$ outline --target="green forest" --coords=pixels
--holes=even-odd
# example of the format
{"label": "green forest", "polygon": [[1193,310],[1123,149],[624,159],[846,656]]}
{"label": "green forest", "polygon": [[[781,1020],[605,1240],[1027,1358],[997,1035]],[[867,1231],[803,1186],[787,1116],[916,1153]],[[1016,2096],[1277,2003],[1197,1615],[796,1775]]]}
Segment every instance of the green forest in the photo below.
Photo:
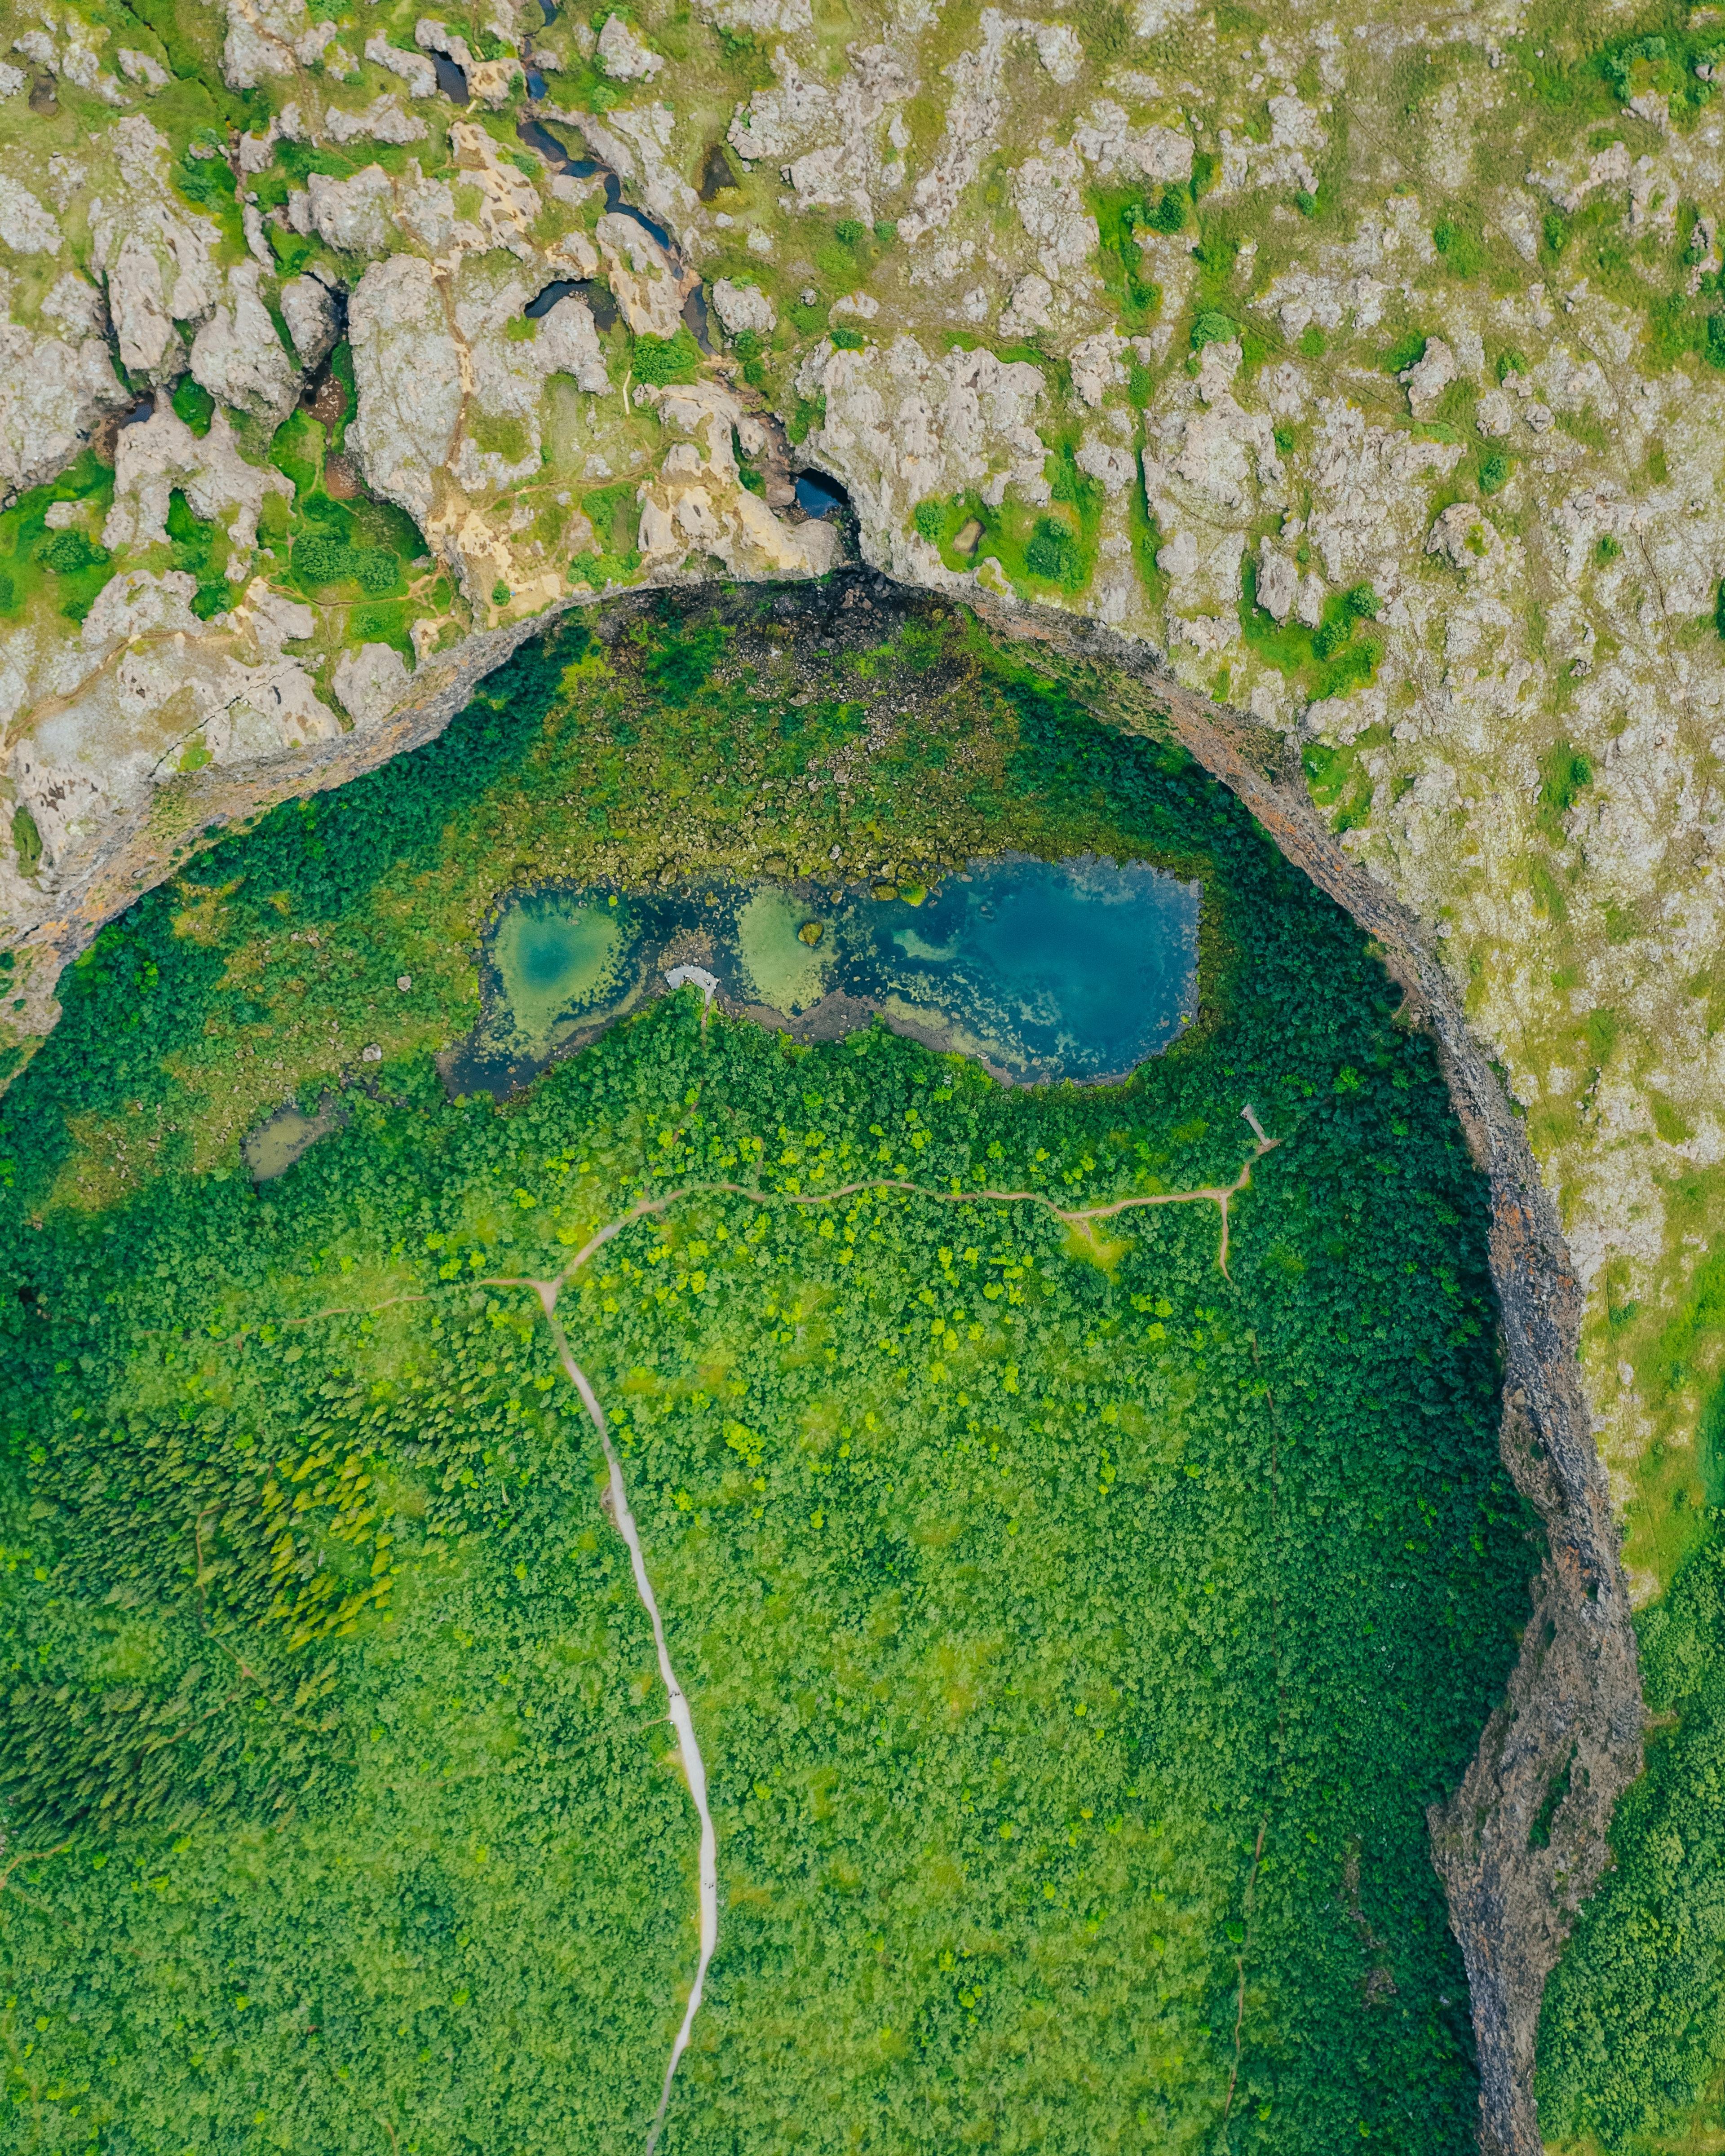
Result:
{"label": "green forest", "polygon": [[[1456,1783],[1514,1656],[1538,1537],[1501,1465],[1486,1204],[1432,1055],[1360,934],[1177,749],[1110,728],[1064,686],[937,607],[856,625],[744,597],[623,623],[567,623],[523,649],[436,742],[336,792],[205,839],[66,974],[62,1022],[0,1101],[0,1435],[5,1438],[0,1988],[9,2145],[29,2151],[565,2152],[642,2149],[696,1964],[696,1823],[593,1430],[561,1369],[531,1281],[560,1275],[600,1227],[660,1197],[568,1279],[557,1313],[613,1427],[673,1661],[699,1730],[718,1840],[719,1943],[659,2146],[667,2151],[1447,2151],[1471,2148],[1477,2111],[1466,1981],[1429,1853],[1425,1810]],[[504,1101],[448,1098],[434,1057],[475,1021],[479,936],[507,892],[569,875],[639,887],[697,871],[833,875],[832,857],[923,879],[1003,849],[1152,860],[1204,880],[1199,1021],[1124,1087],[1013,1089],[876,1027],[811,1048],[668,995]],[[239,1141],[275,1105],[339,1094],[336,1125],[279,1179],[253,1183]],[[1235,1181],[1225,1271],[1213,1203],[1062,1215]],[[1670,1686],[1706,1682],[1673,1635]]]}

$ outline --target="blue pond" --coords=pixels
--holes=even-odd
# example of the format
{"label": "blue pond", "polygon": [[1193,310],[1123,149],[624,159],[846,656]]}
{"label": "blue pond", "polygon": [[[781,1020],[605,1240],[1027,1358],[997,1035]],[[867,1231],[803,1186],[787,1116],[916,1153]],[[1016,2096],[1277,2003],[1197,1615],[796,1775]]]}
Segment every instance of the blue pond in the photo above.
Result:
{"label": "blue pond", "polygon": [[938,1050],[972,1055],[1004,1082],[1117,1081],[1172,1041],[1195,1013],[1199,888],[1143,864],[1085,858],[1055,863],[1010,855],[976,863],[931,891],[881,884],[836,891],[770,881],[700,885],[642,896],[591,888],[544,888],[511,900],[488,934],[484,957],[485,1015],[447,1073],[454,1091],[506,1092],[665,988],[668,972],[710,983],[721,1008],[809,1039],[836,1038],[876,1018]]}

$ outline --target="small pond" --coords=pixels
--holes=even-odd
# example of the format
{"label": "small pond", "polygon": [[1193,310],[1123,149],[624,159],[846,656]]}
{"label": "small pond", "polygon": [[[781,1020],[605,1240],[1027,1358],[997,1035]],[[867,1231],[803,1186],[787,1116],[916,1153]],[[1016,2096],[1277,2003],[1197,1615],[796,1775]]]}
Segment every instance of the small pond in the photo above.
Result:
{"label": "small pond", "polygon": [[1170,1043],[1194,1014],[1200,887],[1144,865],[1085,857],[1056,863],[1006,855],[976,862],[930,891],[884,884],[834,889],[767,880],[694,885],[644,896],[593,888],[543,888],[511,899],[487,936],[483,958],[484,1014],[477,1029],[444,1060],[451,1091],[506,1093],[666,987],[668,973],[706,986],[724,1009],[810,1040],[837,1038],[881,1016],[891,1026],[938,1050],[971,1055],[1004,1082],[1117,1081]]}

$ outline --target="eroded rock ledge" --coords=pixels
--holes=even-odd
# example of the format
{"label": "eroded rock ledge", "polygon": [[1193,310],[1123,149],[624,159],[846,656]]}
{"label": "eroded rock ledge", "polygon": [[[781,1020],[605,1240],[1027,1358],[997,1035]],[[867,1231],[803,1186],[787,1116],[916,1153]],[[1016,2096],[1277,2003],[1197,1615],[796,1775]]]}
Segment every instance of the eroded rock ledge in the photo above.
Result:
{"label": "eroded rock ledge", "polygon": [[[1281,739],[1168,676],[1154,652],[1093,623],[989,606],[978,611],[1002,639],[1033,643],[1077,692],[1127,729],[1173,737],[1239,798],[1286,855],[1367,931],[1439,1049],[1453,1103],[1492,1195],[1491,1269],[1498,1296],[1506,1378],[1501,1453],[1517,1486],[1539,1513],[1547,1544],[1517,1666],[1460,1789],[1430,1815],[1433,1852],[1469,1974],[1481,2081],[1481,2146],[1486,2156],[1541,2156],[1532,2093],[1534,2044],[1543,1989],[1582,1902],[1603,1871],[1615,1799],[1641,1769],[1643,1718],[1635,1635],[1604,1472],[1595,1448],[1577,1358],[1584,1301],[1554,1207],[1515,1113],[1422,925],[1322,824]],[[382,724],[331,740],[316,740],[245,771],[203,770],[178,782],[172,828],[146,809],[115,826],[55,915],[31,935],[26,1027],[44,1034],[56,1019],[53,982],[102,926],[226,830],[285,799],[326,792],[436,737],[465,705],[480,681],[575,598],[546,614],[477,636],[415,678],[418,695]],[[823,618],[858,604],[886,612],[940,603],[869,569],[845,569],[821,584],[782,587],[778,603]],[[588,603],[627,619],[655,602],[664,587]],[[1541,1846],[1532,1833],[1555,1796]]]}

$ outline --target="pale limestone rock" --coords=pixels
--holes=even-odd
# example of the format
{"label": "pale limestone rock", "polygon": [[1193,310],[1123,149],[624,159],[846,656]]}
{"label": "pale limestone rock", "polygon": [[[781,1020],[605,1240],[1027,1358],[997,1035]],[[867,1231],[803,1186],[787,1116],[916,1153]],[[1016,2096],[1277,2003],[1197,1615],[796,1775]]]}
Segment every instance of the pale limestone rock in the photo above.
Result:
{"label": "pale limestone rock", "polygon": [[1012,175],[1012,197],[1024,229],[1037,249],[1038,267],[1054,285],[1063,288],[1088,262],[1100,244],[1096,223],[1085,203],[1083,166],[1072,149],[1050,147],[1047,155],[1029,157]]}
{"label": "pale limestone rock", "polygon": [[266,495],[273,491],[292,500],[292,483],[272,467],[256,467],[240,457],[226,413],[218,406],[206,435],[198,439],[162,399],[147,419],[120,429],[116,449],[114,501],[104,525],[104,543],[111,548],[164,543],[171,493],[183,490],[189,506],[199,519],[227,521],[234,543],[245,549],[255,544],[258,521]]}
{"label": "pale limestone rock", "polygon": [[664,57],[644,45],[620,16],[614,13],[608,17],[598,34],[596,49],[598,59],[603,72],[615,80],[650,80],[665,67]]}
{"label": "pale limestone rock", "polygon": [[506,246],[520,259],[527,259],[534,250],[531,230],[542,208],[540,198],[530,178],[501,157],[495,142],[488,131],[474,123],[457,122],[449,130],[449,145],[465,179],[478,185],[482,198],[479,219],[486,243]]}
{"label": "pale limestone rock", "polygon": [[129,80],[152,94],[167,87],[170,77],[151,56],[122,47],[115,55],[121,72]]}
{"label": "pale limestone rock", "polygon": [[446,462],[454,449],[464,400],[461,359],[433,268],[416,257],[398,254],[368,268],[349,301],[348,319],[357,393],[357,415],[347,429],[347,443],[358,454],[371,486],[403,507],[424,526],[434,502],[432,475]]}
{"label": "pale limestone rock", "polygon": [[706,381],[690,385],[643,386],[639,401],[657,408],[662,425],[687,438],[671,444],[655,479],[644,483],[638,496],[643,507],[639,542],[644,555],[670,564],[695,547],[717,557],[736,576],[820,575],[833,565],[838,552],[838,534],[819,519],[793,527],[781,521],[763,501],[742,486],[733,448],[733,434],[747,432],[751,422],[731,390],[722,382]]}
{"label": "pale limestone rock", "polygon": [[1112,331],[1103,331],[1080,341],[1069,355],[1075,393],[1091,408],[1100,407],[1110,388],[1126,381],[1127,376],[1120,357],[1127,349],[1127,341]]}
{"label": "pale limestone rock", "polygon": [[1084,49],[1076,32],[1065,23],[1042,23],[1031,25],[1029,31],[1040,63],[1058,85],[1068,86],[1077,79],[1084,63]]}
{"label": "pale limestone rock", "polygon": [[916,182],[911,213],[899,220],[900,238],[914,249],[928,234],[944,232],[950,225],[961,198],[976,178],[988,146],[999,140],[1004,115],[1004,80],[1009,45],[1024,25],[989,6],[979,16],[980,43],[953,60],[943,71],[952,89],[947,103],[946,129],[932,167]]}
{"label": "pale limestone rock", "polygon": [[0,63],[0,101],[3,101],[17,95],[24,88],[28,79],[23,71],[4,63]]}
{"label": "pale limestone rock", "polygon": [[419,18],[416,23],[414,33],[416,44],[424,51],[439,54],[452,59],[465,71],[470,69],[474,64],[470,50],[465,38],[450,32],[446,24],[436,18]]}
{"label": "pale limestone rock", "polygon": [[1033,423],[1047,385],[1041,370],[1024,362],[1004,363],[986,349],[930,355],[912,337],[904,336],[860,353],[824,348],[806,360],[796,377],[799,394],[826,397],[825,420],[804,444],[808,454],[845,483],[857,508],[864,555],[881,567],[926,583],[944,578],[914,552],[909,518],[917,501],[976,490],[990,506],[999,506],[1009,485],[1020,500],[1038,506],[1050,498],[1043,467],[1048,453]]}
{"label": "pale limestone rock", "polygon": [[117,198],[98,194],[89,203],[91,274],[105,280],[107,300],[122,363],[134,379],[170,382],[182,371],[185,352],[174,323],[201,324],[221,297],[223,279],[214,255],[222,235],[213,220],[184,209],[168,187],[167,140],[143,116],[132,115],[115,123],[109,138],[120,167],[124,189]]}
{"label": "pale limestone rock", "polygon": [[325,130],[331,141],[342,145],[362,136],[398,146],[424,139],[429,132],[424,119],[404,113],[396,97],[382,94],[362,112],[350,112],[331,108],[325,115]]}
{"label": "pale limestone rock", "polygon": [[1452,567],[1463,572],[1501,564],[1504,557],[1503,542],[1495,526],[1474,503],[1455,503],[1441,513],[1434,524],[1427,539],[1425,551],[1447,560]]}
{"label": "pale limestone rock", "polygon": [[714,309],[728,335],[734,336],[746,331],[768,333],[777,326],[777,314],[767,295],[753,286],[737,285],[726,278],[716,279],[709,290]]}
{"label": "pale limestone rock", "polygon": [[339,340],[341,317],[333,295],[321,282],[309,275],[290,280],[280,287],[280,305],[301,365],[308,372],[319,367]]}
{"label": "pale limestone rock", "polygon": [[1515,414],[1509,399],[1502,389],[1492,388],[1479,397],[1476,409],[1476,423],[1480,433],[1493,438],[1501,438],[1510,433]]}
{"label": "pale limestone rock", "polygon": [[608,394],[610,388],[604,357],[588,302],[578,295],[567,294],[541,319],[531,347],[545,377],[559,372],[572,377],[580,389],[591,394]]}
{"label": "pale limestone rock", "polygon": [[1000,330],[1003,338],[1009,341],[1028,337],[1048,326],[1054,297],[1053,288],[1040,274],[1031,273],[1018,280],[1011,291],[1009,304],[1001,318]]}
{"label": "pale limestone rock", "polygon": [[80,641],[85,653],[101,657],[135,639],[151,636],[201,635],[203,627],[190,612],[189,602],[197,591],[195,579],[181,572],[169,572],[161,575],[134,571],[116,575],[102,588],[80,629]]}
{"label": "pale limestone rock", "polygon": [[594,234],[607,264],[609,285],[621,311],[634,335],[650,334],[666,340],[674,337],[681,321],[684,288],[664,250],[637,220],[618,213],[608,213],[599,219]]}
{"label": "pale limestone rock", "polygon": [[18,491],[50,480],[72,462],[104,414],[131,401],[115,374],[107,346],[86,320],[85,333],[78,342],[37,333],[9,321],[0,321],[0,488]]}
{"label": "pale limestone rock", "polygon": [[312,741],[336,738],[342,730],[336,716],[319,698],[314,681],[297,660],[284,657],[251,669],[228,661],[223,705],[207,721],[203,735],[213,760],[220,767],[276,755]]}
{"label": "pale limestone rock", "polygon": [[1295,611],[1296,619],[1307,628],[1315,630],[1321,625],[1326,591],[1323,581],[1316,572],[1309,572],[1301,579]]}
{"label": "pale limestone rock", "polygon": [[345,181],[317,173],[310,175],[307,186],[312,226],[326,244],[341,252],[382,254],[388,245],[394,195],[389,176],[377,165],[369,165]]}
{"label": "pale limestone rock", "polygon": [[317,617],[312,607],[273,591],[260,576],[252,580],[234,618],[234,627],[250,634],[263,659],[279,659],[286,642],[309,640],[316,633]]}
{"label": "pale limestone rock", "polygon": [[429,97],[437,94],[436,70],[431,61],[418,51],[409,52],[388,43],[378,33],[367,39],[364,48],[365,59],[396,74],[406,85],[408,96],[416,99]]}
{"label": "pale limestone rock", "polygon": [[1410,408],[1414,417],[1422,420],[1431,418],[1445,388],[1461,372],[1455,352],[1443,338],[1429,338],[1421,357],[1413,367],[1402,372],[1397,378],[1407,386]]}
{"label": "pale limestone rock", "polygon": [[0,243],[17,254],[57,254],[63,243],[63,236],[57,218],[25,186],[5,174],[0,172]]}
{"label": "pale limestone rock", "polygon": [[1110,500],[1121,496],[1132,484],[1137,471],[1136,457],[1128,446],[1106,441],[1096,434],[1087,434],[1076,452],[1075,461],[1080,470],[1099,480]]}
{"label": "pale limestone rock", "polygon": [[228,304],[219,306],[194,339],[189,360],[193,376],[218,403],[266,421],[273,429],[286,418],[298,399],[300,376],[282,346],[273,321],[259,295],[259,266],[249,261],[234,266],[228,276]]}
{"label": "pale limestone rock", "polygon": [[1104,177],[1135,177],[1158,182],[1185,183],[1190,180],[1194,151],[1189,135],[1160,125],[1133,129],[1124,109],[1111,100],[1102,99],[1094,103],[1072,136],[1073,147]]}
{"label": "pale limestone rock", "polygon": [[399,653],[392,645],[368,642],[357,651],[346,652],[335,669],[331,684],[335,696],[357,726],[372,724],[388,716],[400,702],[411,686],[409,673]]}
{"label": "pale limestone rock", "polygon": [[300,63],[294,48],[305,35],[308,27],[305,0],[230,0],[223,58],[223,74],[230,88],[236,90],[254,88],[270,77],[294,77]]}
{"label": "pale limestone rock", "polygon": [[41,300],[40,311],[44,319],[59,323],[70,336],[103,337],[107,324],[100,292],[80,275],[69,271],[59,275]]}
{"label": "pale limestone rock", "polygon": [[1299,588],[1299,572],[1294,562],[1273,547],[1267,537],[1260,542],[1256,586],[1257,603],[1280,624],[1285,624],[1295,609]]}
{"label": "pale limestone rock", "polygon": [[[782,168],[801,208],[849,206],[865,219],[875,215],[874,201],[903,178],[897,153],[910,139],[901,131],[898,110],[918,87],[905,54],[880,44],[850,49],[850,68],[834,82],[818,68],[805,72],[787,52],[775,57],[776,84],[755,92],[747,107],[732,121],[727,140],[744,159],[766,159]],[[880,141],[883,121],[887,125],[889,157]]]}
{"label": "pale limestone rock", "polygon": [[716,25],[734,31],[752,32],[760,35],[788,34],[808,29],[813,22],[809,0],[711,0],[711,4],[702,10]]}

